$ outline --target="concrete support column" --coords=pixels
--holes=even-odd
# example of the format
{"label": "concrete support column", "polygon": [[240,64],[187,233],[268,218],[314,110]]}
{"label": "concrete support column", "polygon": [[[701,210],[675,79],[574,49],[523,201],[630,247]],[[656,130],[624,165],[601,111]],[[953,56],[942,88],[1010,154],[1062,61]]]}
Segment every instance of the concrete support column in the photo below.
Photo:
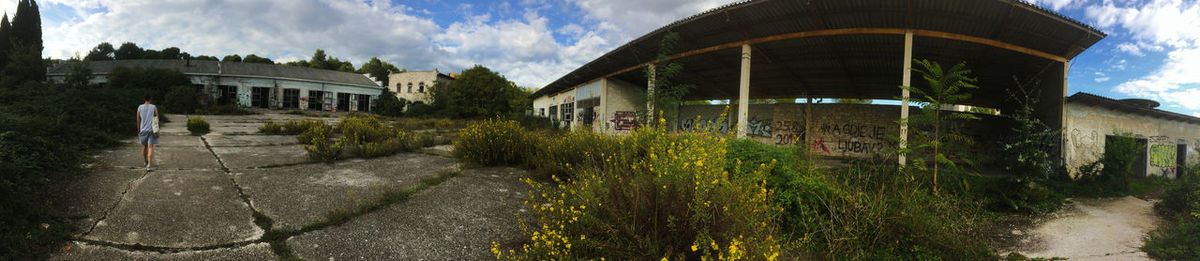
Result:
{"label": "concrete support column", "polygon": [[751,47],[747,44],[742,44],[741,61],[741,68],[739,86],[739,99],[737,117],[737,130],[736,137],[742,138],[746,137],[747,132],[749,101],[749,86],[750,76],[751,54]]}
{"label": "concrete support column", "polygon": [[[902,94],[899,136],[900,140],[898,146],[902,150],[907,148],[908,134],[909,101],[910,93],[908,88],[902,88]],[[911,86],[911,73],[913,32],[910,30],[905,33],[904,59],[903,61],[902,80],[901,86]],[[898,164],[902,166],[906,165],[906,155],[901,153],[898,158]]]}
{"label": "concrete support column", "polygon": [[654,64],[650,64],[647,69],[648,71],[647,94],[647,117],[646,121],[649,122],[649,125],[654,125],[658,123],[657,117],[655,117],[656,113],[654,105],[655,85],[656,71],[656,67]]}

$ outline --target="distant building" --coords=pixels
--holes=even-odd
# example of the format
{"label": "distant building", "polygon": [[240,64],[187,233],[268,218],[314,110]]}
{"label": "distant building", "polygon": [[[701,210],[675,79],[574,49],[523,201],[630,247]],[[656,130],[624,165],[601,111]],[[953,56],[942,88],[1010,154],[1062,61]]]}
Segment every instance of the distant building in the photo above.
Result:
{"label": "distant building", "polygon": [[1063,130],[1066,147],[1066,165],[1073,174],[1078,175],[1076,171],[1080,166],[1099,161],[1111,142],[1120,137],[1131,138],[1142,146],[1142,151],[1138,153],[1132,169],[1134,175],[1138,177],[1157,176],[1176,178],[1183,174],[1188,166],[1200,162],[1200,118],[1157,109],[1158,102],[1141,99],[1129,99],[1119,100],[1087,93],[1077,93],[1066,98],[1066,125]]}
{"label": "distant building", "polygon": [[436,68],[431,71],[411,71],[389,74],[389,84],[388,88],[396,94],[398,98],[404,99],[409,104],[419,103],[428,104],[431,102],[428,94],[431,87],[440,82],[447,83],[455,79],[447,74],[440,73]]}
{"label": "distant building", "polygon": [[[138,67],[177,70],[190,77],[194,87],[199,91],[208,95],[201,97],[203,104],[234,104],[250,107],[280,109],[299,109],[333,111],[369,111],[372,103],[382,92],[382,87],[366,76],[355,73],[301,67],[270,64],[189,60],[117,60],[115,61],[90,61],[89,66],[93,73],[91,84],[102,84],[106,82],[108,72],[119,67],[134,68]],[[62,82],[69,71],[68,65],[64,63],[51,68],[48,74],[48,80]]]}

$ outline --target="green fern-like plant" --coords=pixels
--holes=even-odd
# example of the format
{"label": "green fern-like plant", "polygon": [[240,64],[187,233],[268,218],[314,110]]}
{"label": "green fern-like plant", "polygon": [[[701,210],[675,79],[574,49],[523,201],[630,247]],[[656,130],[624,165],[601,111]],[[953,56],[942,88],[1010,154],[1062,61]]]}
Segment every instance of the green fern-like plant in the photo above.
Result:
{"label": "green fern-like plant", "polygon": [[[931,133],[913,132],[919,135],[926,135],[927,144],[914,144],[913,151],[928,149],[932,150],[933,164],[933,190],[936,195],[938,191],[938,184],[939,166],[945,166],[957,169],[958,165],[952,160],[953,154],[947,154],[942,151],[944,141],[952,140],[956,143],[972,143],[970,138],[948,129],[949,121],[962,120],[974,120],[979,118],[971,114],[947,110],[943,110],[943,106],[957,104],[971,98],[971,94],[966,90],[979,88],[975,85],[977,79],[970,76],[971,70],[966,68],[965,62],[957,64],[949,68],[943,68],[939,63],[923,59],[914,59],[916,66],[912,69],[921,75],[929,85],[927,89],[915,88],[908,86],[900,86],[910,91],[920,105],[921,113],[909,119],[911,123],[929,125]],[[957,157],[959,161],[970,160],[964,157]]]}

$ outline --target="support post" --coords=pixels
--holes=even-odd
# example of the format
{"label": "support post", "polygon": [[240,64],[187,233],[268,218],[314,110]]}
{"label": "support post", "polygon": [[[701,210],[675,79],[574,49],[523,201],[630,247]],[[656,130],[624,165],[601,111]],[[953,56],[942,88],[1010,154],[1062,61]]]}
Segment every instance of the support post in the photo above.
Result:
{"label": "support post", "polygon": [[655,96],[655,89],[656,67],[653,63],[647,66],[648,71],[647,94],[647,117],[646,121],[650,124],[647,125],[653,126],[658,123],[658,118],[657,120],[654,104]]}
{"label": "support post", "polygon": [[[899,136],[900,140],[898,146],[902,150],[907,148],[908,134],[909,102],[910,91],[906,88],[902,88],[902,94]],[[902,76],[902,86],[911,86],[911,74],[913,31],[907,30],[905,34],[905,40]],[[898,157],[898,163],[901,167],[906,165],[906,154],[900,153]]]}
{"label": "support post", "polygon": [[749,44],[742,44],[741,61],[741,67],[739,87],[739,98],[737,120],[737,130],[736,137],[741,138],[746,137],[747,132],[749,101],[749,91],[751,56],[751,49]]}

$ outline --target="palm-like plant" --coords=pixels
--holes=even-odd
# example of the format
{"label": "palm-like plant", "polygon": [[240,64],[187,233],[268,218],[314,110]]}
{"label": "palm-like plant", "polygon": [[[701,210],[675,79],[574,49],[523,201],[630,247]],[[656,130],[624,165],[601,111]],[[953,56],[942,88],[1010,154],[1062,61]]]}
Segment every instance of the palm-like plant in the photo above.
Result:
{"label": "palm-like plant", "polygon": [[971,98],[971,94],[965,90],[979,88],[973,83],[978,82],[976,78],[970,77],[971,70],[966,68],[965,62],[957,64],[945,70],[939,63],[923,59],[919,60],[913,59],[918,66],[912,69],[920,74],[929,84],[928,89],[914,88],[910,86],[900,86],[910,91],[922,105],[921,109],[922,113],[914,118],[915,122],[931,125],[933,133],[929,136],[929,143],[917,145],[913,149],[931,148],[934,159],[933,170],[933,190],[935,194],[939,191],[937,179],[940,165],[956,167],[956,163],[940,151],[942,141],[951,138],[958,140],[968,140],[960,135],[946,135],[945,127],[948,120],[972,120],[978,118],[970,114],[952,111],[944,111],[942,106],[958,103]]}

